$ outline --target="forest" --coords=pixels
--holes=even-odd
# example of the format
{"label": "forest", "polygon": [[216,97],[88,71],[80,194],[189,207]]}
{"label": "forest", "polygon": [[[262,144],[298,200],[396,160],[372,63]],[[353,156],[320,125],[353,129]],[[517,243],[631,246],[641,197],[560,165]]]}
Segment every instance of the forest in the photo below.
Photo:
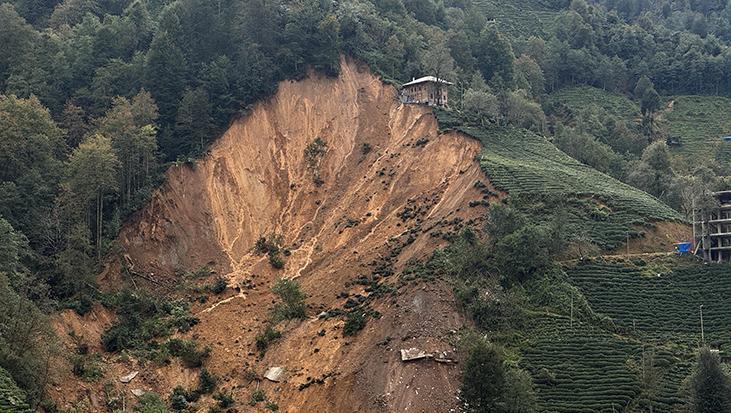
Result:
{"label": "forest", "polygon": [[[661,200],[688,219],[692,200],[731,185],[731,152],[719,145],[705,148],[703,154],[674,156],[667,142],[686,130],[673,130],[666,113],[668,102],[679,95],[713,95],[725,106],[731,103],[731,2],[724,0],[533,0],[526,2],[551,14],[541,33],[504,32],[483,0],[62,0],[0,0],[0,143],[0,364],[34,407],[44,400],[43,388],[53,341],[46,317],[55,310],[71,308],[82,314],[103,297],[94,283],[105,257],[120,253],[114,239],[123,223],[148,200],[171,164],[192,164],[233,121],[247,114],[256,103],[272,95],[281,80],[304,78],[310,71],[336,77],[341,54],[366,63],[387,82],[397,84],[428,74],[453,81],[451,114],[475,128],[512,128],[542,135],[569,156]],[[602,97],[587,106],[584,99],[601,89]]]}

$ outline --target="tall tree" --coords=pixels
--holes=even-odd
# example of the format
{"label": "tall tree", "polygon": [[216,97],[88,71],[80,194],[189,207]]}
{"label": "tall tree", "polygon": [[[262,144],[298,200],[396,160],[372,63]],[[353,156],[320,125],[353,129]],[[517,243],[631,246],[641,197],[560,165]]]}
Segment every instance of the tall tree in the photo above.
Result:
{"label": "tall tree", "polygon": [[106,195],[115,193],[118,189],[118,171],[120,167],[119,162],[114,152],[111,140],[103,135],[98,134],[88,137],[79,147],[74,150],[69,160],[68,167],[69,174],[68,183],[72,195],[86,211],[88,228],[94,228],[97,259],[101,259],[103,230],[103,209]]}
{"label": "tall tree", "polygon": [[120,160],[121,166],[120,185],[123,205],[128,204],[137,191],[147,183],[150,176],[150,170],[155,158],[155,152],[157,148],[155,127],[152,123],[157,115],[156,107],[148,93],[143,91],[135,97],[132,104],[126,98],[120,97],[115,98],[112,107],[100,121],[98,131],[103,135],[111,138],[116,157]]}
{"label": "tall tree", "polygon": [[502,411],[501,403],[505,381],[505,369],[500,355],[496,349],[480,339],[470,351],[463,370],[462,393],[463,398],[469,405],[469,411],[478,413],[482,413]]}
{"label": "tall tree", "polygon": [[19,65],[26,60],[29,52],[33,50],[33,46],[39,39],[39,34],[17,13],[12,4],[4,2],[0,5],[0,42],[3,46],[3,53],[0,53],[0,94],[4,89],[6,80],[11,69]]}
{"label": "tall tree", "polygon": [[[483,76],[490,84],[499,83],[510,84],[513,80],[513,63],[515,58],[509,41],[493,27],[488,27],[481,32],[477,40],[473,46],[473,54],[477,61],[477,66]],[[499,79],[492,79],[497,76]]]}
{"label": "tall tree", "polygon": [[170,123],[174,120],[177,106],[185,87],[187,77],[186,62],[184,55],[166,32],[158,32],[152,42],[146,57],[144,73],[145,87],[152,95],[157,103],[162,121]]}
{"label": "tall tree", "polygon": [[61,115],[60,126],[65,130],[66,144],[72,150],[78,146],[90,129],[86,119],[85,111],[81,107],[76,105],[72,102],[68,100]]}
{"label": "tall tree", "polygon": [[15,228],[26,234],[33,242],[37,241],[42,231],[42,218],[52,206],[60,182],[62,163],[60,159],[64,156],[64,146],[61,130],[56,126],[49,113],[41,104],[37,98],[19,99],[13,96],[0,96],[0,215],[4,216]]}
{"label": "tall tree", "polygon": [[636,84],[634,91],[634,95],[639,101],[641,105],[641,109],[643,113],[656,110],[659,105],[659,96],[655,90],[653,83],[648,77],[643,75]]}
{"label": "tall tree", "polygon": [[212,135],[213,129],[211,104],[207,92],[201,88],[196,88],[185,92],[180,104],[176,119],[175,128],[175,134],[178,146],[188,149],[189,152],[196,152],[201,153],[205,148],[208,142],[214,138]]}
{"label": "tall tree", "polygon": [[691,381],[693,400],[693,408],[695,413],[727,413],[731,411],[731,390],[729,378],[721,367],[719,357],[711,352],[709,348],[705,347],[700,350],[696,370]]}

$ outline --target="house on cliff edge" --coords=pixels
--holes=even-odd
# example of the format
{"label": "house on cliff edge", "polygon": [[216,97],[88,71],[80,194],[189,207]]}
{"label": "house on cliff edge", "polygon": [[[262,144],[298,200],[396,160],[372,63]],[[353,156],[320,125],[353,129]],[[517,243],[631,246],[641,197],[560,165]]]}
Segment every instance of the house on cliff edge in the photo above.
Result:
{"label": "house on cliff edge", "polygon": [[448,106],[448,87],[454,84],[448,81],[432,76],[425,76],[402,85],[399,95],[401,101],[404,103],[425,104],[431,106]]}

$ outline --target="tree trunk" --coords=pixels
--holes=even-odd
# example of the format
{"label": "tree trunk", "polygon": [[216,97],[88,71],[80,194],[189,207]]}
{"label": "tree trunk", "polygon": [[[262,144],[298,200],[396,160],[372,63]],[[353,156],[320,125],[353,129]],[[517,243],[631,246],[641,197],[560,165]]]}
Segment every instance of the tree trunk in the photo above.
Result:
{"label": "tree trunk", "polygon": [[97,196],[97,255],[97,261],[99,262],[101,259],[101,248],[102,240],[101,242],[102,232],[102,214],[103,202],[101,190]]}

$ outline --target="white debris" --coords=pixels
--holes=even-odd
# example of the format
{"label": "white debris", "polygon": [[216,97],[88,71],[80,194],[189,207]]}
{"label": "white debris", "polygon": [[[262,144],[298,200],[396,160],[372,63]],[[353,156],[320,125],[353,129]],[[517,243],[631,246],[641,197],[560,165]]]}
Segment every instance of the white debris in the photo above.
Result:
{"label": "white debris", "polygon": [[426,352],[417,348],[412,348],[408,349],[400,349],[401,357],[401,361],[409,361],[423,359],[428,358],[432,358],[435,356],[430,353],[426,353]]}
{"label": "white debris", "polygon": [[134,396],[139,397],[143,396],[145,393],[145,391],[141,389],[134,389],[130,391]]}
{"label": "white debris", "polygon": [[139,371],[134,371],[122,377],[121,376],[120,381],[123,383],[128,383],[132,381],[139,373]]}
{"label": "white debris", "polygon": [[271,367],[265,372],[264,377],[267,379],[273,382],[279,382],[284,373],[284,368],[282,367]]}

